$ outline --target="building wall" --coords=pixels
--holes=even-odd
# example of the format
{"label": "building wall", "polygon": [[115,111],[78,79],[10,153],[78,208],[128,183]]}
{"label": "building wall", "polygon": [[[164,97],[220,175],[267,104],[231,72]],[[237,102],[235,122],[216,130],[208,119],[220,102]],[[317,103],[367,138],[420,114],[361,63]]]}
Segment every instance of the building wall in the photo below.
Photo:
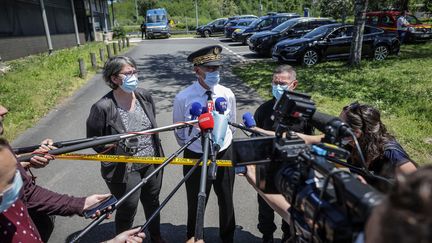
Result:
{"label": "building wall", "polygon": [[[45,34],[41,36],[15,37],[0,38],[0,55],[3,61],[11,60],[27,56],[33,54],[48,52],[48,47]],[[52,42],[54,50],[75,46],[77,45],[76,40],[75,34],[61,34],[57,35],[51,35]],[[85,38],[84,33],[80,33],[80,40],[81,44],[85,44]]]}

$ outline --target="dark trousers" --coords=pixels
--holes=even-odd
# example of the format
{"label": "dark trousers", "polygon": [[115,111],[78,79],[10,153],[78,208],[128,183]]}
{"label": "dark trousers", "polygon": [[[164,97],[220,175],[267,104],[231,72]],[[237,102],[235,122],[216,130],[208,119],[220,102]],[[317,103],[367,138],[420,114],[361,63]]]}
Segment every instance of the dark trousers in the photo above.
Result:
{"label": "dark trousers", "polygon": [[[144,209],[145,217],[147,220],[159,206],[159,195],[162,183],[162,172],[159,172],[158,174],[149,179],[147,183],[139,190],[130,196],[116,211],[115,219],[116,231],[116,235],[124,231],[132,228],[134,217],[136,213],[138,204],[138,200],[140,200]],[[150,165],[139,170],[130,172],[128,174],[128,178],[127,183],[112,183],[106,182],[109,189],[114,196],[119,199],[139,183],[144,178],[154,170],[154,165]],[[160,236],[160,217],[159,215],[150,223],[149,228],[150,236]]]}
{"label": "dark trousers", "polygon": [[40,235],[43,242],[48,242],[49,239],[54,229],[54,226],[55,216],[50,216],[44,213],[38,212],[36,210],[30,209],[28,211],[30,216],[36,227]]}
{"label": "dark trousers", "polygon": [[[223,243],[233,243],[235,227],[235,219],[233,201],[234,171],[232,167],[218,167],[216,181],[207,180],[206,187],[206,193],[207,197],[206,204],[207,204],[211,187],[213,186],[218,199],[219,213],[219,234]],[[194,236],[195,231],[197,207],[198,196],[200,184],[201,167],[198,167],[186,182],[187,199],[188,207],[187,232],[187,237],[188,239]],[[184,152],[184,158],[201,158],[202,154],[191,151],[187,149]],[[230,155],[230,147],[228,149],[219,153],[217,157],[219,159],[229,159]],[[193,166],[183,166],[183,173],[185,176],[192,167]]]}
{"label": "dark trousers", "polygon": [[[258,220],[258,224],[257,226],[259,230],[263,235],[265,237],[272,236],[276,229],[277,228],[274,222],[274,211],[267,203],[258,193],[257,196],[259,209]],[[285,236],[288,236],[290,233],[290,229],[288,224],[282,219],[282,224],[281,228]]]}
{"label": "dark trousers", "polygon": [[398,30],[397,33],[398,31],[398,35],[400,43],[403,44],[405,43],[406,35],[407,32],[403,30]]}

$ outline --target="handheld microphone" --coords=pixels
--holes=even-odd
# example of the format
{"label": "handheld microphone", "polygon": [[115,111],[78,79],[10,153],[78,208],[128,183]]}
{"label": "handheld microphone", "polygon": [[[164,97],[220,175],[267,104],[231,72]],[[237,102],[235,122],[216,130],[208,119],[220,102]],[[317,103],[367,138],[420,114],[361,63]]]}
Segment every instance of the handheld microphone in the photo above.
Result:
{"label": "handheld microphone", "polygon": [[[193,120],[200,116],[202,112],[203,108],[201,104],[198,102],[193,102],[189,111],[191,116],[191,120]],[[192,127],[193,126],[189,127],[188,135],[190,136],[192,131]]]}
{"label": "handheld microphone", "polygon": [[201,130],[201,131],[206,132],[210,132],[214,127],[214,121],[213,117],[211,113],[203,113],[205,114],[201,114],[198,118],[198,124]]}
{"label": "handheld microphone", "polygon": [[224,114],[224,113],[227,109],[228,104],[225,98],[223,97],[218,97],[215,102],[215,107],[216,111],[220,114]]}
{"label": "handheld microphone", "polygon": [[256,120],[255,122],[253,115],[249,112],[247,112],[242,116],[244,125],[248,128],[255,127],[256,127]]}

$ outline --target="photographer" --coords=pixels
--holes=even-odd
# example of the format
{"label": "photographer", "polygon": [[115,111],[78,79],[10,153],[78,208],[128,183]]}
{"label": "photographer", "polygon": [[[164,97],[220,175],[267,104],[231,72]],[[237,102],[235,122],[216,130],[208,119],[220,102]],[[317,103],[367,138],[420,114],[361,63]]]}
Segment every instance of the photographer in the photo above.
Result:
{"label": "photographer", "polygon": [[[382,122],[380,112],[375,108],[371,106],[356,102],[344,107],[339,117],[344,122],[352,128],[358,140],[369,170],[375,174],[388,178],[394,178],[396,173],[410,173],[416,170],[416,165],[395,138],[387,130],[385,126]],[[342,142],[349,149],[351,149],[351,154],[349,162],[355,165],[360,165],[360,156],[354,148],[355,144],[352,138],[344,138]],[[310,136],[302,134],[297,134],[309,144],[319,143],[324,135]]]}
{"label": "photographer", "polygon": [[[271,84],[273,97],[258,107],[254,115],[254,118],[256,122],[256,127],[251,128],[266,135],[275,136],[274,132],[278,125],[273,115],[273,108],[286,90],[294,91],[298,84],[296,77],[296,71],[291,65],[280,65],[274,69]],[[273,234],[276,229],[276,225],[274,223],[274,214],[273,209],[269,207],[262,197],[258,194],[259,215],[258,216],[258,229],[263,235],[262,242],[273,242]],[[297,122],[292,118],[291,125],[287,127],[291,131],[293,131],[311,135],[313,132],[313,128],[304,118]],[[281,228],[283,232],[283,240],[289,238],[290,233],[288,224],[283,221]]]}

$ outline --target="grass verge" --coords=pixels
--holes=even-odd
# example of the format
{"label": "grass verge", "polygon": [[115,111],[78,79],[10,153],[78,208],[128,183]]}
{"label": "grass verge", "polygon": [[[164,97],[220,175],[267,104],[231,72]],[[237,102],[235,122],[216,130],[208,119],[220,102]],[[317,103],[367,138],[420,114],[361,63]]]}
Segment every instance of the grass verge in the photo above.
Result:
{"label": "grass verge", "polygon": [[[99,68],[103,65],[99,57],[99,48],[104,48],[105,54],[105,61],[107,57],[107,51],[104,43],[100,42],[98,43],[91,43],[76,47],[55,51],[52,55],[42,54],[27,57],[7,62],[6,65],[10,66],[11,70],[4,75],[0,75],[0,104],[4,106],[9,110],[4,125],[7,139],[11,141],[26,129],[32,126],[51,109],[68,97],[75,91],[84,85],[97,71],[91,68],[90,53],[92,52],[96,53]],[[87,72],[86,80],[79,77],[78,58],[83,58],[86,64]]]}
{"label": "grass verge", "polygon": [[[296,66],[299,83],[298,91],[305,92],[311,94],[319,110],[337,116],[344,106],[354,101],[370,104],[381,110],[383,119],[388,128],[397,138],[415,161],[421,164],[432,163],[432,43],[402,46],[400,56],[392,56],[383,62],[378,62],[370,60],[362,60],[362,69],[352,69],[346,66],[344,62],[329,62],[321,63],[311,68]],[[277,64],[273,62],[260,62],[239,66],[233,69],[235,73],[258,92],[264,98],[271,98],[271,79],[272,71]]]}

